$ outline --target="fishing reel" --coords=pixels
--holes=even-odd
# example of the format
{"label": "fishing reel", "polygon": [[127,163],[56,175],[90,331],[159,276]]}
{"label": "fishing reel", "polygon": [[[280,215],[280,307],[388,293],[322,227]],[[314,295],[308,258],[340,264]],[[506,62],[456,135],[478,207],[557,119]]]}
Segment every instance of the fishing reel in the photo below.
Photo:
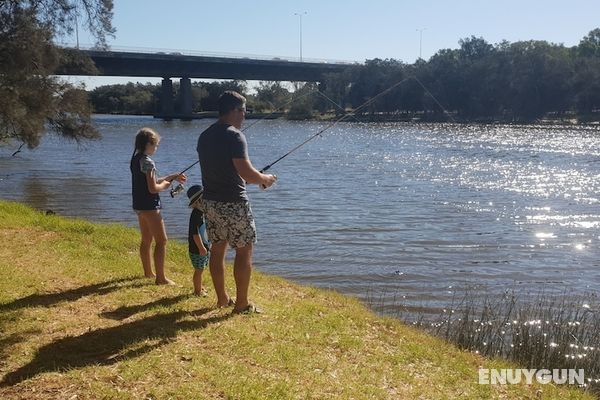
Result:
{"label": "fishing reel", "polygon": [[[264,185],[260,184],[259,187],[260,185],[261,190],[267,190],[268,188]],[[278,179],[277,175],[273,174],[275,180],[273,184],[273,185],[276,184],[276,183]]]}
{"label": "fishing reel", "polygon": [[181,193],[185,190],[185,188],[183,184],[180,183],[176,186],[171,188],[170,192],[170,196],[173,198],[180,194]]}

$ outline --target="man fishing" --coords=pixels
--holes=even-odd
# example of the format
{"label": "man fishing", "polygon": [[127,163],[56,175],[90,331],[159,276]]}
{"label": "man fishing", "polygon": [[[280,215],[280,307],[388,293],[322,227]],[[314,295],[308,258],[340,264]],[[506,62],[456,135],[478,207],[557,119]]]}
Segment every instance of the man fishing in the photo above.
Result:
{"label": "man fishing", "polygon": [[[207,235],[212,244],[209,264],[209,268],[217,297],[217,307],[223,307],[229,305],[234,305],[233,313],[249,313],[258,312],[256,306],[249,301],[248,294],[251,274],[253,245],[257,238],[254,220],[246,191],[246,183],[260,185],[265,188],[271,187],[277,178],[273,175],[262,173],[255,169],[248,157],[246,138],[240,129],[245,118],[246,106],[246,99],[235,91],[226,91],[219,97],[219,120],[200,134],[197,148],[202,175],[202,182],[204,187],[203,204],[207,225]],[[227,293],[225,287],[225,256],[227,245],[235,249],[234,276],[236,287],[236,297],[235,302]]]}

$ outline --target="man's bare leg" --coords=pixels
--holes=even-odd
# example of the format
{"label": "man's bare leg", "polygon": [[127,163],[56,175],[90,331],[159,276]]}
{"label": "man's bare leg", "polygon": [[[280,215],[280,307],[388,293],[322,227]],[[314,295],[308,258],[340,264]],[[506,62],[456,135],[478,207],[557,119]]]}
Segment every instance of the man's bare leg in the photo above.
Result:
{"label": "man's bare leg", "polygon": [[226,240],[221,242],[213,243],[211,247],[211,252],[209,260],[209,268],[211,275],[216,295],[217,295],[217,307],[224,307],[228,305],[230,299],[225,288],[225,254],[227,246]]}
{"label": "man's bare leg", "polygon": [[236,248],[236,254],[234,264],[234,277],[236,285],[236,303],[234,311],[243,311],[249,304],[248,296],[252,265],[252,259],[253,245],[251,244],[244,247]]}

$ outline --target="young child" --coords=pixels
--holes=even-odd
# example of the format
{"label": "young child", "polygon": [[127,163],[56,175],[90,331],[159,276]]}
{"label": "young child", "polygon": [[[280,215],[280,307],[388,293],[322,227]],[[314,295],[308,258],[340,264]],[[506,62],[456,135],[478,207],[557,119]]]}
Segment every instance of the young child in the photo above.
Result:
{"label": "young child", "polygon": [[[164,264],[166,252],[167,237],[161,213],[161,204],[159,192],[168,189],[172,181],[176,180],[181,183],[186,182],[186,175],[174,174],[158,178],[155,164],[150,157],[156,152],[160,141],[160,137],[157,132],[149,128],[141,128],[136,135],[134,151],[130,163],[130,169],[132,176],[132,188],[133,208],[137,215],[141,233],[140,256],[145,276],[151,278],[155,278],[155,283],[159,285],[175,283],[169,279],[165,277]],[[155,245],[153,256],[156,274],[153,273],[151,265],[151,246],[154,239]]]}
{"label": "young child", "polygon": [[199,185],[194,185],[186,192],[189,199],[189,207],[193,208],[190,217],[189,222],[188,239],[190,260],[194,269],[193,281],[194,287],[194,293],[198,296],[207,297],[207,291],[202,284],[202,274],[207,265],[208,267],[210,243],[207,236],[205,223],[203,214],[200,210],[200,205],[203,188]]}

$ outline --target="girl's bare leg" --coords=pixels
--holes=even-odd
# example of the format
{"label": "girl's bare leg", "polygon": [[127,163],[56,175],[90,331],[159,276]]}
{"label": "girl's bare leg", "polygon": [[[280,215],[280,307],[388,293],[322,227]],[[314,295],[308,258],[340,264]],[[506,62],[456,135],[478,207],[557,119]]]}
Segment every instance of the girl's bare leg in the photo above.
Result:
{"label": "girl's bare leg", "polygon": [[145,277],[152,278],[156,277],[152,270],[151,261],[151,250],[152,240],[153,236],[148,223],[146,220],[144,211],[138,214],[138,220],[140,228],[141,234],[141,240],[139,252],[140,257],[142,264]]}
{"label": "girl's bare leg", "polygon": [[160,211],[156,211],[148,212],[147,221],[153,236],[155,244],[154,255],[154,260],[156,275],[156,284],[173,284],[175,283],[167,278],[166,279],[164,266],[165,262],[167,241],[168,241],[164,223]]}

